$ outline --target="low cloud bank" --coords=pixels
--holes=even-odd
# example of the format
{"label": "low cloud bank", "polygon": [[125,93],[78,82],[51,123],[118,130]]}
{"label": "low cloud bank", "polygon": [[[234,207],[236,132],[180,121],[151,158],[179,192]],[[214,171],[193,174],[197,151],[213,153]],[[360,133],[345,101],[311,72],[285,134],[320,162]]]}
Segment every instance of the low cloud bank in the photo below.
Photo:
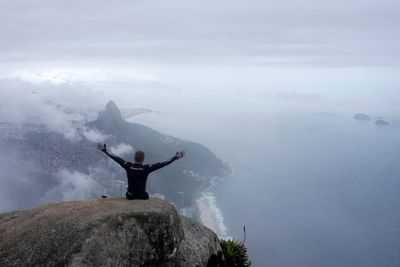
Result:
{"label": "low cloud bank", "polygon": [[104,188],[95,180],[89,175],[81,173],[77,171],[73,171],[66,169],[61,169],[57,174],[57,179],[59,180],[59,184],[55,187],[46,193],[46,194],[42,199],[43,202],[50,202],[56,200],[60,201],[75,200],[86,199],[92,197],[101,196],[104,192]]}
{"label": "low cloud bank", "polygon": [[111,147],[110,150],[114,153],[118,155],[122,155],[134,152],[134,148],[130,145],[123,143],[121,143],[116,146]]}
{"label": "low cloud bank", "polygon": [[[69,142],[75,142],[85,140],[93,143],[107,140],[110,136],[104,134],[97,130],[86,127],[86,123],[95,119],[103,108],[108,99],[101,93],[78,84],[57,84],[44,81],[36,83],[28,82],[17,79],[0,79],[0,123],[9,123],[25,127],[26,124],[35,124],[44,126],[48,131],[59,133]],[[93,170],[88,170],[88,174],[65,168],[68,166],[56,166],[55,170],[49,173],[34,164],[34,160],[22,160],[22,156],[30,152],[11,144],[5,139],[0,139],[0,144],[8,152],[0,154],[0,212],[28,208],[47,202],[91,198],[104,194],[104,189],[97,180],[97,176],[92,174]],[[131,146],[125,144],[121,144],[115,147],[116,152],[126,153],[133,150]],[[43,160],[51,161],[51,159],[43,153]]]}
{"label": "low cloud bank", "polygon": [[100,109],[102,109],[106,100],[103,94],[82,86],[78,85],[65,84],[57,85],[45,82],[36,84],[24,82],[20,80],[10,79],[0,79],[0,122],[17,123],[21,124],[25,123],[42,124],[49,130],[63,134],[66,139],[73,141],[81,140],[83,137],[89,141],[94,142],[100,139],[107,139],[102,134],[91,129],[86,129],[85,124],[87,121],[95,119]]}

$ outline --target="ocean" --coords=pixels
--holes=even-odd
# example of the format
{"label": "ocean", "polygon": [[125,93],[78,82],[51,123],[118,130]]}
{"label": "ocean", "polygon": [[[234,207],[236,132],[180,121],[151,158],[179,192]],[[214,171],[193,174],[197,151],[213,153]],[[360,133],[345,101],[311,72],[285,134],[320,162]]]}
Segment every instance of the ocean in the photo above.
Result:
{"label": "ocean", "polygon": [[400,127],[396,124],[389,127],[378,127],[371,121],[356,121],[351,114],[311,113],[313,112],[276,114],[264,113],[197,113],[168,112],[144,114],[134,117],[133,121],[147,125],[162,132],[204,144],[232,167],[232,174],[224,178],[204,192],[198,203],[203,210],[202,220],[217,232],[221,238],[243,239],[243,226],[246,226],[246,245],[254,266],[323,266],[400,266]]}

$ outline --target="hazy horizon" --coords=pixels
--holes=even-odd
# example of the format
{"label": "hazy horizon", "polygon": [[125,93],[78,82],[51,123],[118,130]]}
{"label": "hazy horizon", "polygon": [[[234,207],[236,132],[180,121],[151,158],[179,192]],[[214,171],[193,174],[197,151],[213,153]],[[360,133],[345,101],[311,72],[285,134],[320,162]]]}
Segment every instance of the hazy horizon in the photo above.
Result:
{"label": "hazy horizon", "polygon": [[[52,1],[46,0],[26,1],[20,0],[0,2],[0,32],[4,39],[0,46],[0,79],[5,80],[21,80],[36,87],[66,86],[61,91],[91,89],[104,95],[94,94],[89,101],[101,102],[97,98],[103,97],[116,100],[120,106],[136,106],[162,110],[191,109],[201,110],[210,105],[214,111],[226,109],[239,110],[243,109],[264,110],[268,104],[268,111],[279,112],[292,108],[302,111],[314,110],[324,112],[363,112],[395,116],[399,111],[400,94],[398,73],[400,69],[400,39],[398,10],[400,3],[394,0],[340,1],[325,3],[315,0],[271,1],[197,1],[183,2],[175,0],[161,1],[131,1],[121,0],[111,3],[107,1]],[[2,91],[7,90],[7,85],[2,84]]]}

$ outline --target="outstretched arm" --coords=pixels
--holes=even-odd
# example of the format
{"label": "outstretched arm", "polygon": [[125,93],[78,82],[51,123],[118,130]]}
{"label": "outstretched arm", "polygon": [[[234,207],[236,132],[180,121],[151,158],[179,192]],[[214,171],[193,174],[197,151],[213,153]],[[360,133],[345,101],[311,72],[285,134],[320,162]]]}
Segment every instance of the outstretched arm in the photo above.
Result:
{"label": "outstretched arm", "polygon": [[127,163],[126,161],[112,153],[108,151],[105,143],[99,143],[101,142],[97,143],[97,148],[103,152],[108,156],[118,163],[121,167],[125,168],[125,167]]}
{"label": "outstretched arm", "polygon": [[170,159],[166,161],[157,163],[150,165],[149,166],[150,172],[156,171],[157,170],[170,164],[176,160],[181,158],[185,156],[185,151],[179,151],[181,152],[176,152],[176,155]]}

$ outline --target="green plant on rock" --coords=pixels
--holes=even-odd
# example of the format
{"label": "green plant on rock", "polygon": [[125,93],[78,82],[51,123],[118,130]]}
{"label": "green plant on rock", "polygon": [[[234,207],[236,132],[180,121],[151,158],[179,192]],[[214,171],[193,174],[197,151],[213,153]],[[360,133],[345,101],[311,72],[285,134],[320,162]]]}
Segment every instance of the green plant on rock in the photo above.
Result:
{"label": "green plant on rock", "polygon": [[226,266],[233,267],[250,267],[251,265],[251,261],[248,255],[247,250],[244,243],[245,241],[246,236],[245,227],[244,229],[244,241],[242,242],[234,239],[230,240],[220,240],[221,247],[225,258],[226,264]]}
{"label": "green plant on rock", "polygon": [[247,267],[251,266],[251,262],[247,253],[247,250],[245,246],[242,242],[235,240],[221,240],[220,242],[224,255],[227,267],[228,266],[243,267]]}

